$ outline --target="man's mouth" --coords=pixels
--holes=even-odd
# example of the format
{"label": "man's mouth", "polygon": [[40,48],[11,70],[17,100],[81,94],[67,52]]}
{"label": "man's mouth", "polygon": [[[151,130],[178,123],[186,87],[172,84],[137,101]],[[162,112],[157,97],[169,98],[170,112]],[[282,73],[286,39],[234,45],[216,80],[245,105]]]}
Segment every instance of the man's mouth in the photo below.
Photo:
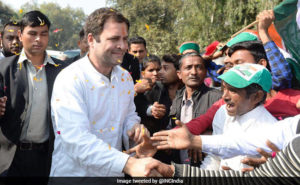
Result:
{"label": "man's mouth", "polygon": [[18,47],[11,47],[11,51],[16,52],[17,52],[21,49]]}
{"label": "man's mouth", "polygon": [[33,48],[38,49],[42,48],[42,45],[33,45]]}
{"label": "man's mouth", "polygon": [[226,108],[228,109],[232,109],[234,106],[234,104],[232,103],[226,103]]}

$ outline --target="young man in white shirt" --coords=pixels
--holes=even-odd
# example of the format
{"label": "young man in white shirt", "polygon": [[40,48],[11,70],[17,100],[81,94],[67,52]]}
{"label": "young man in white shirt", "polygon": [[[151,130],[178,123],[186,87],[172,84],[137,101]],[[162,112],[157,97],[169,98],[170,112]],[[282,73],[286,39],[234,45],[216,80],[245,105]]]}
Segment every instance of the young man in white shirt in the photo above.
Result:
{"label": "young man in white shirt", "polygon": [[128,47],[127,43],[129,24],[128,20],[121,14],[114,9],[106,8],[101,8],[94,11],[88,18],[84,28],[89,48],[89,52],[86,56],[75,62],[59,74],[55,82],[51,103],[53,123],[56,138],[55,143],[51,171],[51,176],[122,176],[126,173],[132,176],[141,176],[143,170],[145,161],[153,160],[148,158],[142,159],[136,159],[122,152],[122,142],[127,149],[132,142],[138,143],[142,141],[143,134],[149,134],[146,128],[139,124],[140,120],[135,111],[135,106],[133,101],[134,93],[132,78],[128,72],[119,66]]}

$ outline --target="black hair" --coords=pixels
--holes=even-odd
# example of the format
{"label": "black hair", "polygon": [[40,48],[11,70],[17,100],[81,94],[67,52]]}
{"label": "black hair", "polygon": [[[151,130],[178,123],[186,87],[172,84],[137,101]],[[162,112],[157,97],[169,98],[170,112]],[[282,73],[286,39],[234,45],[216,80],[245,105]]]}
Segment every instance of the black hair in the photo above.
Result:
{"label": "black hair", "polygon": [[48,26],[48,29],[50,29],[51,23],[46,15],[45,15],[39,11],[35,10],[36,11],[31,11],[24,14],[20,22],[21,33],[24,29],[26,26],[34,27],[46,25]]}
{"label": "black hair", "polygon": [[179,61],[179,68],[176,70],[179,70],[181,68],[183,59],[187,57],[194,56],[196,56],[200,58],[204,63],[206,70],[208,68],[209,62],[203,59],[201,55],[195,52],[189,52],[181,56],[180,60]]}
{"label": "black hair", "polygon": [[266,68],[270,71],[271,69],[268,60],[265,50],[261,41],[244,41],[246,42],[241,42],[233,45],[229,48],[228,55],[230,58],[232,54],[238,50],[242,50],[243,49],[247,50],[251,53],[254,58],[257,64],[261,59],[265,59],[267,61],[267,65]]}
{"label": "black hair", "polygon": [[10,21],[6,23],[3,28],[1,32],[1,38],[3,38],[4,32],[6,27],[9,26],[15,26],[20,27],[20,23],[15,21]]}
{"label": "black hair", "polygon": [[163,55],[162,59],[164,62],[171,63],[173,64],[176,70],[179,70],[179,61],[181,57],[181,55],[173,54],[167,54]]}
{"label": "black hair", "polygon": [[130,49],[131,44],[143,44],[146,49],[146,41],[143,37],[137,36],[138,37],[133,37],[128,40],[128,46]]}
{"label": "black hair", "polygon": [[146,56],[143,60],[142,67],[142,71],[143,71],[148,67],[149,63],[158,63],[160,67],[161,64],[160,59],[158,56],[154,55],[148,55],[150,56]]}
{"label": "black hair", "polygon": [[246,98],[249,98],[251,94],[258,93],[256,92],[261,91],[265,94],[264,95],[261,101],[259,102],[258,102],[257,106],[263,104],[264,104],[265,101],[267,97],[267,92],[263,90],[261,86],[255,83],[253,83],[243,89],[247,90],[246,91]]}

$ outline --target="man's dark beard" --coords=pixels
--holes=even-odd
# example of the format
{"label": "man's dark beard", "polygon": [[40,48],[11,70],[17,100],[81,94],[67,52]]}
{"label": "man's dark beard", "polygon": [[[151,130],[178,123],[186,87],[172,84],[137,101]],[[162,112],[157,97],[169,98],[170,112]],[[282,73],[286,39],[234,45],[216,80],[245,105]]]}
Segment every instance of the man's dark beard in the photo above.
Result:
{"label": "man's dark beard", "polygon": [[9,57],[14,55],[16,54],[12,53],[9,51],[2,50],[2,52],[5,57]]}

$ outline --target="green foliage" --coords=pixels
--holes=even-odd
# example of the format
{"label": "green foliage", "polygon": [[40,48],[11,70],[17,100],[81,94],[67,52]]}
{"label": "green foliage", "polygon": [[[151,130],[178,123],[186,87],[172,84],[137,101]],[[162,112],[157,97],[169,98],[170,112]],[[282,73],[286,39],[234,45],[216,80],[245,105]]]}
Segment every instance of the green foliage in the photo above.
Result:
{"label": "green foliage", "polygon": [[[130,37],[137,35],[144,37],[146,39],[150,53],[161,55],[168,53],[178,53],[177,48],[182,42],[192,40],[198,42],[202,50],[203,51],[207,45],[216,40],[226,42],[230,37],[230,36],[255,20],[258,13],[265,9],[271,9],[281,1],[279,0],[213,0],[209,1],[203,0],[136,0],[132,1],[124,0],[107,0],[108,4],[119,10],[129,19],[131,24],[130,33]],[[149,25],[149,31],[146,29],[145,24]]]}
{"label": "green foliage", "polygon": [[2,30],[2,26],[8,22],[10,21],[17,20],[17,18],[16,20],[17,15],[14,11],[0,1],[0,25],[1,25],[0,29]]}

